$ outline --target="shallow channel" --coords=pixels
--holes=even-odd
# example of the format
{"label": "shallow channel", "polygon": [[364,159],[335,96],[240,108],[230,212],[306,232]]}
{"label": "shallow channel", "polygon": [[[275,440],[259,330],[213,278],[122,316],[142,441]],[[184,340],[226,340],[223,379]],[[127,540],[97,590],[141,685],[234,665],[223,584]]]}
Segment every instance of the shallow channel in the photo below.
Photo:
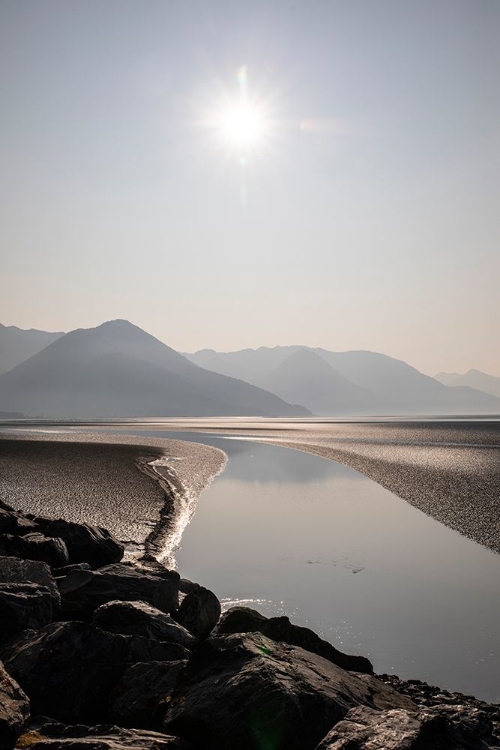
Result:
{"label": "shallow channel", "polygon": [[299,451],[245,440],[217,438],[199,434],[155,432],[155,436],[189,439],[219,447],[230,456],[225,470],[200,496],[195,515],[185,531],[176,557],[181,574],[214,590],[227,606],[232,603],[244,603],[268,615],[287,614],[294,623],[308,626],[345,651],[369,656],[377,672],[393,672],[405,678],[416,678],[490,701],[500,700],[500,557],[430,518],[364,476],[340,464]]}

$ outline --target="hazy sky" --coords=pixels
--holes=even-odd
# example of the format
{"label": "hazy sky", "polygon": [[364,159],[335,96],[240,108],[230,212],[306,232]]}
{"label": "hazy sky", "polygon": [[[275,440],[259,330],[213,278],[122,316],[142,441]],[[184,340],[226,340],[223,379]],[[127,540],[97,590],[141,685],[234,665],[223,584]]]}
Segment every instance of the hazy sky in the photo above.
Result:
{"label": "hazy sky", "polygon": [[[464,371],[473,366],[500,376],[499,302],[500,0],[292,0],[288,2],[167,0],[2,0],[0,7],[0,124],[2,257],[0,291],[0,323],[53,330],[92,326],[112,318],[127,318],[180,351],[300,343],[337,350],[367,348],[402,358],[429,374],[441,370]],[[225,99],[239,100],[237,70],[247,65],[247,95],[266,111],[266,133],[252,148],[235,148],[213,124]]]}

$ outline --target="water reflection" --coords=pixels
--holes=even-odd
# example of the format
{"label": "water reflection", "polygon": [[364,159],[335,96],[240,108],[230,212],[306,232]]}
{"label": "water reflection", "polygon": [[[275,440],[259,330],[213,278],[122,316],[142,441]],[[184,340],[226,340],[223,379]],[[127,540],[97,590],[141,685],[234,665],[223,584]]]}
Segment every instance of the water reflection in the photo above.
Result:
{"label": "water reflection", "polygon": [[499,557],[431,519],[360,474],[325,459],[280,447],[195,435],[193,439],[223,448],[230,457],[225,472],[201,495],[195,516],[184,535],[177,562],[184,576],[201,581],[229,601],[247,600],[265,614],[288,613],[297,624],[308,625],[339,647],[370,656],[377,671],[393,671],[405,677],[416,677],[490,700],[499,700]]}

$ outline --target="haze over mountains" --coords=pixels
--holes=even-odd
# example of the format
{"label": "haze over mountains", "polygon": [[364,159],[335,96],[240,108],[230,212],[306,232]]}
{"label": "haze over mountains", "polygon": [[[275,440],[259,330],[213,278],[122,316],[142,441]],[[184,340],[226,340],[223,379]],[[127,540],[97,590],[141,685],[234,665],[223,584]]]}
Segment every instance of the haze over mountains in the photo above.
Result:
{"label": "haze over mountains", "polygon": [[469,386],[495,396],[500,397],[500,377],[493,376],[480,371],[476,369],[472,369],[464,374],[440,372],[434,377],[444,384],[450,386]]}
{"label": "haze over mountains", "polygon": [[90,329],[79,329],[66,334],[0,327],[0,412],[21,412],[31,417],[68,418],[175,416],[273,416],[280,417],[360,415],[500,414],[500,397],[454,380],[464,378],[487,384],[500,380],[474,370],[464,376],[450,375],[450,386],[423,374],[404,362],[379,353],[367,351],[334,352],[299,345],[220,353],[213,350],[202,350],[193,354],[182,355],[131,323],[118,319]]}
{"label": "haze over mountains", "polygon": [[259,415],[270,416],[306,416],[310,413],[301,406],[292,406],[274,395],[252,385],[202,369],[157,339],[127,321],[115,320],[91,329],[78,329],[65,335],[0,377],[0,411],[21,411],[28,416],[72,418],[163,416]]}
{"label": "haze over mountains", "polygon": [[[293,394],[297,401],[318,415],[336,415],[475,414],[500,412],[500,400],[479,390],[464,386],[450,388],[401,361],[380,353],[367,351],[332,352],[325,349],[295,346],[252,349],[222,353],[211,350],[202,350],[186,356],[199,365],[223,374],[231,374],[252,383],[260,385],[281,396]],[[325,362],[330,368],[326,376]],[[292,359],[300,354],[300,360]]]}
{"label": "haze over mountains", "polygon": [[56,332],[52,333],[34,329],[24,330],[14,326],[5,326],[0,323],[0,374],[10,370],[33,355],[40,351],[58,338],[65,334],[61,332]]}

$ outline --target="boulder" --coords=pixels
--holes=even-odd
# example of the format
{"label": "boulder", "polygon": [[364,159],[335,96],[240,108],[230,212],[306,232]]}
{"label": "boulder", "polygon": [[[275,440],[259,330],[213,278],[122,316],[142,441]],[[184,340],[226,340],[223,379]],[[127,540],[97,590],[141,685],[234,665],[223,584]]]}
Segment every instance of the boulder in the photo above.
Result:
{"label": "boulder", "polygon": [[366,707],[353,708],[341,722],[337,723],[315,750],[487,750],[496,744],[492,732],[491,722],[478,710],[462,706],[437,706],[417,713],[399,709],[379,711]]}
{"label": "boulder", "polygon": [[57,567],[66,565],[69,561],[68,552],[65,543],[59,538],[55,538],[47,537],[40,533],[36,532],[20,536],[9,534],[0,534],[0,555],[5,556],[12,556],[24,559],[43,561],[52,567]]}
{"label": "boulder", "polygon": [[52,573],[55,579],[60,579],[64,578],[68,575],[76,571],[91,571],[91,566],[87,563],[74,563],[76,564],[71,564],[58,568],[52,568]]}
{"label": "boulder", "polygon": [[15,745],[17,739],[29,717],[29,702],[27,697],[20,687],[6,671],[0,661],[0,750],[11,750]]}
{"label": "boulder", "polygon": [[370,675],[348,672],[319,656],[297,647],[275,642],[258,633],[212,637],[200,645],[179,677],[177,686],[169,702],[163,725],[164,731],[177,734],[207,750],[254,750],[259,747],[271,747],[275,750],[313,750],[334,724],[341,720],[352,707],[365,705],[382,710],[396,708],[417,710],[413,702]]}
{"label": "boulder", "polygon": [[287,616],[267,618],[255,610],[245,607],[238,606],[230,609],[223,614],[213,633],[219,635],[234,633],[259,632],[273,640],[301,647],[306,650],[319,655],[344,669],[373,675],[373,667],[371,663],[366,657],[346,654],[338,650],[330,643],[322,639],[310,629],[292,624]]}
{"label": "boulder", "polygon": [[161,662],[139,663],[128,668],[112,692],[110,700],[109,719],[121,726],[149,729],[161,729],[161,723],[165,713],[168,702],[177,684],[179,675],[187,663],[186,661],[170,662]]}
{"label": "boulder", "polygon": [[155,732],[136,729],[125,729],[120,727],[107,725],[103,726],[67,726],[48,720],[42,720],[31,724],[29,730],[22,735],[19,742],[19,747],[34,750],[192,750],[191,746],[180,738]]}
{"label": "boulder", "polygon": [[0,584],[23,583],[35,583],[49,590],[51,597],[54,618],[60,609],[61,600],[58,587],[49,567],[46,563],[41,561],[23,560],[13,557],[0,557]]}
{"label": "boulder", "polygon": [[22,633],[17,641],[12,639],[0,649],[1,656],[9,673],[17,680],[30,698],[33,714],[41,714],[72,723],[86,721],[92,723],[105,720],[110,693],[129,665],[139,662],[160,661],[179,661],[188,657],[189,652],[180,645],[149,640],[138,636],[111,634],[84,622],[59,622],[46,626],[40,630]]}
{"label": "boulder", "polygon": [[208,637],[220,618],[221,610],[220,602],[213,592],[199,585],[195,585],[184,597],[178,610],[172,614],[174,619],[196,637],[197,639],[202,640]]}
{"label": "boulder", "polygon": [[69,556],[70,564],[87,563],[94,569],[110,564],[119,562],[122,558],[124,553],[124,546],[116,540],[110,532],[103,528],[84,523],[80,524],[60,519],[55,520],[42,517],[31,517],[39,529],[46,536],[60,538],[65,542]]}
{"label": "boulder", "polygon": [[4,642],[7,638],[27,628],[39,629],[53,621],[53,606],[51,593],[47,587],[32,583],[11,583],[9,584],[0,584],[0,643]]}
{"label": "boulder", "polygon": [[190,650],[196,642],[195,637],[168,615],[143,601],[132,602],[112,601],[100,606],[95,610],[92,621],[94,625],[109,632],[141,636],[147,638],[178,643]]}
{"label": "boulder", "polygon": [[23,535],[37,531],[37,527],[35,523],[19,512],[3,510],[0,506],[0,534]]}
{"label": "boulder", "polygon": [[170,576],[161,578],[156,576],[145,575],[126,565],[105,566],[98,571],[73,571],[60,582],[59,587],[62,599],[62,612],[67,619],[77,619],[90,620],[95,610],[100,606],[111,601],[143,601],[156,607],[166,613],[170,613],[178,607],[179,573],[169,570]]}

